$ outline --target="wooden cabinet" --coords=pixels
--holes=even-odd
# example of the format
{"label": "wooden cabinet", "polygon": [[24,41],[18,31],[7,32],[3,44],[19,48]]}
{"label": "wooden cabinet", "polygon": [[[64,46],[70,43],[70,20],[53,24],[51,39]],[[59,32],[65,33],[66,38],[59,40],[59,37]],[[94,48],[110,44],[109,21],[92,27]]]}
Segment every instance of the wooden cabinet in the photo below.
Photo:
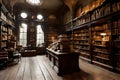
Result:
{"label": "wooden cabinet", "polygon": [[73,37],[72,43],[73,41],[73,46],[74,50],[77,50],[80,55],[83,59],[89,60],[91,63],[100,65],[101,66],[108,68],[111,70],[118,72],[120,72],[120,1],[117,0],[113,1],[105,0],[101,5],[89,11],[77,18],[73,19],[72,23],[71,21],[73,27],[71,28],[67,27],[69,26],[69,23],[66,24],[67,31],[69,34],[70,36],[70,30],[71,32],[71,37]]}
{"label": "wooden cabinet", "polygon": [[[69,73],[76,72],[80,70],[79,67],[79,56],[78,55],[80,54],[76,53],[66,53],[54,51],[50,49],[46,49],[47,51],[49,60],[53,63],[54,68],[58,74],[59,75],[68,74]],[[55,69],[56,68],[58,69]]]}

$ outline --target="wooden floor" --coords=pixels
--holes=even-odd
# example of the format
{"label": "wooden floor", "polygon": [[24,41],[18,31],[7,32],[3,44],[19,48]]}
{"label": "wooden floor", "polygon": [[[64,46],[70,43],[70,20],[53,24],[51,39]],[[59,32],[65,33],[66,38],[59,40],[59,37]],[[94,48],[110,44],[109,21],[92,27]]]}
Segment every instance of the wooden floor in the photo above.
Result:
{"label": "wooden floor", "polygon": [[88,63],[80,59],[79,62],[80,67],[81,71],[80,72],[76,72],[71,74],[69,74],[62,76],[57,76],[56,72],[55,71],[51,66],[51,63],[46,56],[35,56],[33,57],[23,57],[20,63],[16,64],[17,65],[12,65],[8,67],[3,70],[0,70],[0,80],[120,80],[120,74],[113,73],[101,68],[94,65]]}

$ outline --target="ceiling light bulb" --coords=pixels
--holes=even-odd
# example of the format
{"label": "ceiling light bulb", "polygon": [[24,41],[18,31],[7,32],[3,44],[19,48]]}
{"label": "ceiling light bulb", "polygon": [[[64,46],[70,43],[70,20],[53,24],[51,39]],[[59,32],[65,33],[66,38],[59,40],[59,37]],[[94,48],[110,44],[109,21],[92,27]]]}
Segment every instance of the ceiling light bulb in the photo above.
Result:
{"label": "ceiling light bulb", "polygon": [[38,16],[37,14],[37,19],[41,20],[43,17],[40,13]]}
{"label": "ceiling light bulb", "polygon": [[36,5],[40,4],[40,0],[26,0],[26,2],[30,3],[28,4]]}
{"label": "ceiling light bulb", "polygon": [[23,18],[27,18],[27,13],[23,12],[21,14],[22,19]]}

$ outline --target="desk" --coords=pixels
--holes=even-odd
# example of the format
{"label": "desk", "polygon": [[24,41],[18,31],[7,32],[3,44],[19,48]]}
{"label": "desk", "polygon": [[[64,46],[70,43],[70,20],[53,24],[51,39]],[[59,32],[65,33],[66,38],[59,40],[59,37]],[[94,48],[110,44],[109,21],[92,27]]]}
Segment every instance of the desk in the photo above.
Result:
{"label": "desk", "polygon": [[47,54],[49,59],[53,64],[53,65],[57,67],[57,70],[55,69],[58,75],[62,75],[74,72],[78,72],[80,70],[79,67],[79,54],[77,53],[69,53],[57,52],[47,48],[46,50],[48,54]]}
{"label": "desk", "polygon": [[21,52],[22,56],[25,57],[35,56],[36,54],[36,50],[26,50],[23,52]]}

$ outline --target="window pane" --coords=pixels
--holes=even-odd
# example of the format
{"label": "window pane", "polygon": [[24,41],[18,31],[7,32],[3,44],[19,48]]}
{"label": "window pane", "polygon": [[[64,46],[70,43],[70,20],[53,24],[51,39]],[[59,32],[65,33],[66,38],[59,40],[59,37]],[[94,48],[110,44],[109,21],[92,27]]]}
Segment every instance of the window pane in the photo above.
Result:
{"label": "window pane", "polygon": [[24,32],[24,29],[20,27],[20,32]]}
{"label": "window pane", "polygon": [[26,47],[26,42],[27,44],[26,40],[20,40],[20,45],[23,45],[21,46]]}
{"label": "window pane", "polygon": [[20,45],[23,45],[21,46],[26,47],[27,43],[27,24],[23,23],[22,23],[20,27]]}
{"label": "window pane", "polygon": [[44,43],[44,40],[41,39],[40,42],[43,43]]}
{"label": "window pane", "polygon": [[24,27],[24,32],[27,32],[27,27]]}
{"label": "window pane", "polygon": [[37,40],[38,45],[39,44],[44,43],[44,40]]}
{"label": "window pane", "polygon": [[25,33],[20,33],[20,39],[27,39],[27,34]]}
{"label": "window pane", "polygon": [[37,39],[44,39],[44,35],[42,34],[37,34]]}
{"label": "window pane", "polygon": [[41,25],[38,25],[37,28],[37,37],[36,46],[41,47],[45,45],[43,45],[44,43],[44,33],[41,27]]}
{"label": "window pane", "polygon": [[40,47],[44,46],[44,40],[37,40],[37,46]]}
{"label": "window pane", "polygon": [[43,33],[43,31],[40,24],[39,26],[38,24],[37,29],[37,33]]}
{"label": "window pane", "polygon": [[22,23],[20,28],[20,32],[27,32],[27,24],[23,23]]}

